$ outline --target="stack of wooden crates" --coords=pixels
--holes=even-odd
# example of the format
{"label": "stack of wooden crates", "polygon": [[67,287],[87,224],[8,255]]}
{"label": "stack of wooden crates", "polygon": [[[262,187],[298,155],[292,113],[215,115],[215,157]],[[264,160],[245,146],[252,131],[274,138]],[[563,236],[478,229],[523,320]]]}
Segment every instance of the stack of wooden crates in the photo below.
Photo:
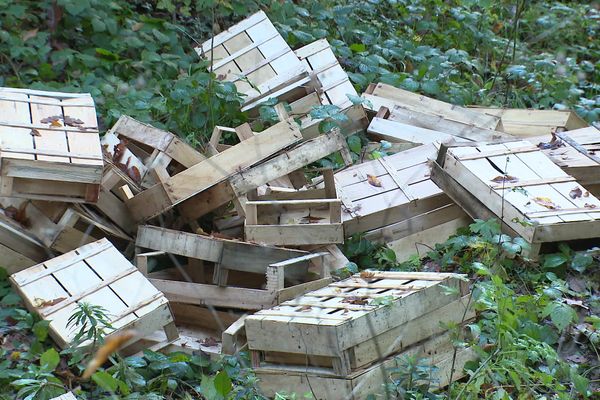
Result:
{"label": "stack of wooden crates", "polygon": [[[463,367],[466,362],[475,358],[471,349],[453,347],[453,336],[462,332],[460,327],[475,317],[467,284],[463,276],[441,273],[379,272],[364,272],[291,300],[267,310],[260,311],[246,319],[246,334],[253,364],[262,389],[268,397],[277,392],[310,393],[317,399],[364,399],[367,395],[384,391],[384,383],[395,375],[391,371],[403,363],[403,357],[410,356],[420,358],[420,365],[431,366],[431,382],[433,387],[442,387],[464,374]],[[448,328],[457,325],[457,330]]]}

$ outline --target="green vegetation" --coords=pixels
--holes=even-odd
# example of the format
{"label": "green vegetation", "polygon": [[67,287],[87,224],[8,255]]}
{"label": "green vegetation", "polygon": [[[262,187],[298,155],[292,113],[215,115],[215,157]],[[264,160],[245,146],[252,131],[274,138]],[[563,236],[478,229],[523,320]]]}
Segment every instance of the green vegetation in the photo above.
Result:
{"label": "green vegetation", "polygon": [[[380,81],[455,103],[542,108],[573,108],[589,122],[600,120],[599,69],[599,10],[586,2],[460,0],[306,0],[301,2],[253,0],[161,0],[154,2],[139,0],[0,0],[0,85],[53,90],[90,92],[97,103],[101,128],[107,128],[123,113],[177,133],[194,144],[203,145],[215,124],[235,126],[249,119],[238,110],[242,100],[232,84],[217,81],[193,50],[194,42],[206,39],[214,27],[220,30],[260,8],[266,11],[293,48],[326,37],[360,93],[369,83]],[[497,221],[478,221],[429,252],[423,260],[415,258],[400,264],[392,251],[356,236],[343,246],[352,262],[340,275],[367,269],[457,271],[471,275],[479,321],[469,326],[470,336],[456,346],[473,345],[481,360],[468,365],[468,377],[442,393],[431,393],[427,373],[416,359],[404,359],[390,376],[389,393],[399,399],[569,399],[598,397],[600,382],[600,249],[575,252],[565,245],[535,263],[520,256],[527,243],[500,234]],[[72,319],[81,340],[91,340],[94,345],[86,351],[55,351],[48,336],[48,326],[24,310],[3,274],[0,278],[0,399],[48,399],[73,388],[81,398],[168,399],[261,399],[244,355],[215,360],[178,353],[166,355],[146,351],[142,357],[112,358],[108,368],[96,372],[90,381],[79,378],[93,351],[108,330],[102,310],[90,305],[81,307]],[[341,117],[332,109],[318,108],[314,115],[326,118],[321,128],[326,131]],[[359,153],[363,142],[357,137],[348,139],[352,152]],[[271,124],[269,109],[263,109],[260,124]],[[322,162],[323,166],[341,163],[336,156]]]}

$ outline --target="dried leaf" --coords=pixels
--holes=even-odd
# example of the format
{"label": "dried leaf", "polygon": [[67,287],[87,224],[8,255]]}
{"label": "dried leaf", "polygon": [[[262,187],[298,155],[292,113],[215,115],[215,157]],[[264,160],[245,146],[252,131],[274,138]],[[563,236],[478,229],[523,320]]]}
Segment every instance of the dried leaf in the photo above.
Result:
{"label": "dried leaf", "polygon": [[65,115],[63,119],[65,125],[73,127],[77,127],[84,124],[84,123],[82,120]]}
{"label": "dried leaf", "polygon": [[129,176],[134,182],[139,183],[141,182],[141,174],[139,170],[136,166],[131,166],[127,171],[128,176]]}
{"label": "dried leaf", "polygon": [[565,146],[565,144],[556,136],[555,132],[552,132],[552,138],[550,142],[541,142],[536,146],[539,148],[543,150],[555,150],[561,147]]}
{"label": "dried leaf", "polygon": [[591,196],[590,195],[589,191],[585,191],[583,194],[583,197],[587,198],[587,197]]}
{"label": "dried leaf", "polygon": [[82,376],[83,379],[88,379],[107,361],[109,356],[118,350],[123,345],[136,335],[138,333],[133,330],[127,330],[107,337],[104,344],[98,349],[93,358],[88,365]]}
{"label": "dried leaf", "polygon": [[50,300],[46,300],[39,298],[35,298],[33,303],[34,307],[39,308],[43,308],[53,306],[67,299],[64,297],[60,297]]}
{"label": "dried leaf", "polygon": [[552,202],[554,201],[547,197],[534,197],[532,200],[538,204],[542,206],[552,210],[557,209],[561,208]]}
{"label": "dried leaf", "polygon": [[58,121],[60,120],[52,120],[52,122],[50,124],[51,127],[60,127],[64,126]]}
{"label": "dried leaf", "polygon": [[569,192],[569,196],[573,199],[580,198],[582,195],[582,190],[578,186],[574,188]]}
{"label": "dried leaf", "polygon": [[364,305],[368,304],[369,300],[369,296],[350,296],[341,301],[344,303],[346,303],[358,305]]}
{"label": "dried leaf", "polygon": [[382,187],[381,181],[374,175],[369,175],[368,173],[367,178],[369,179],[367,179],[369,184],[376,187]]}
{"label": "dried leaf", "polygon": [[213,337],[208,337],[198,342],[203,346],[208,347],[214,347],[218,345],[218,341]]}
{"label": "dried leaf", "polygon": [[40,132],[36,129],[31,129],[30,134],[30,135],[40,137],[42,136]]}
{"label": "dried leaf", "polygon": [[51,116],[43,119],[39,121],[43,124],[51,124],[52,122],[61,120],[63,118],[62,115],[54,115],[56,116]]}
{"label": "dried leaf", "polygon": [[365,280],[372,279],[375,277],[375,273],[372,271],[366,271],[366,270],[360,272],[360,277]]}
{"label": "dried leaf", "polygon": [[569,305],[573,305],[581,307],[587,310],[588,309],[590,308],[585,305],[584,305],[582,300],[578,300],[567,298],[566,297],[565,302]]}
{"label": "dried leaf", "polygon": [[306,312],[312,310],[312,307],[309,305],[305,305],[296,310],[297,311],[302,312]]}
{"label": "dried leaf", "polygon": [[122,158],[123,158],[127,147],[126,147],[128,143],[125,139],[121,139],[119,143],[115,145],[114,144],[113,153],[113,161],[117,164],[121,162]]}
{"label": "dried leaf", "polygon": [[519,179],[513,176],[507,175],[499,175],[491,180],[492,182],[497,183],[513,183],[518,182]]}
{"label": "dried leaf", "polygon": [[37,28],[35,29],[29,30],[22,33],[21,37],[23,42],[25,42],[30,39],[34,38],[37,34],[39,30],[39,28]]}
{"label": "dried leaf", "polygon": [[299,222],[302,224],[307,224],[316,223],[321,220],[325,219],[324,217],[320,217],[312,216],[309,214],[307,215],[302,217],[302,220]]}
{"label": "dried leaf", "polygon": [[584,206],[584,208],[590,209],[594,209],[597,208],[597,205],[588,203],[585,203]]}
{"label": "dried leaf", "polygon": [[136,22],[138,23],[133,24],[131,29],[135,32],[139,31],[144,25],[144,23],[140,22]]}

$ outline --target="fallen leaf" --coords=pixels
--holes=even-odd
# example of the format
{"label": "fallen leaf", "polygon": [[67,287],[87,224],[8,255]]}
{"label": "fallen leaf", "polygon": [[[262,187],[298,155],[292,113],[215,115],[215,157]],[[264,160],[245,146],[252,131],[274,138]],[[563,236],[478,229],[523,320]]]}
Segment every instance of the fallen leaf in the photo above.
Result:
{"label": "fallen leaf", "polygon": [[144,23],[140,22],[136,22],[138,23],[133,24],[131,29],[135,32],[139,31],[144,25]]}
{"label": "fallen leaf", "polygon": [[198,342],[200,343],[200,344],[206,347],[214,347],[218,345],[218,341],[213,337],[208,337]]}
{"label": "fallen leaf", "polygon": [[62,119],[62,115],[57,115],[53,116],[50,116],[39,121],[44,124],[49,124],[53,122],[53,121],[57,121]]}
{"label": "fallen leaf", "polygon": [[547,197],[534,197],[532,200],[536,203],[542,206],[552,210],[561,208],[559,207],[553,203],[551,199]]}
{"label": "fallen leaf", "polygon": [[30,135],[35,136],[41,137],[42,136],[38,130],[36,129],[32,129],[31,128]]}
{"label": "fallen leaf", "polygon": [[341,301],[344,303],[346,303],[358,305],[364,305],[368,304],[369,300],[369,296],[350,296]]}
{"label": "fallen leaf", "polygon": [[491,180],[492,182],[497,183],[513,183],[518,182],[519,179],[513,176],[507,175],[499,175]]}
{"label": "fallen leaf", "polygon": [[585,363],[589,360],[585,356],[577,354],[573,354],[566,357],[566,360],[574,363],[581,364]]}
{"label": "fallen leaf", "polygon": [[139,169],[135,166],[131,166],[127,171],[128,176],[137,183],[140,183],[141,181],[141,175]]}
{"label": "fallen leaf", "polygon": [[302,224],[307,224],[316,223],[321,220],[326,219],[323,217],[318,217],[312,216],[309,214],[307,215],[302,217],[301,221],[299,222]]}
{"label": "fallen leaf", "polygon": [[597,208],[597,205],[593,204],[585,203],[584,206],[584,208],[590,209],[594,209]]}
{"label": "fallen leaf", "polygon": [[108,357],[137,334],[137,332],[133,330],[127,330],[107,337],[104,344],[97,350],[93,358],[88,365],[82,376],[83,379],[89,379],[108,359]]}
{"label": "fallen leaf", "polygon": [[564,146],[566,145],[556,136],[555,132],[552,132],[552,138],[550,142],[541,142],[536,146],[539,148],[543,150],[554,150]]}
{"label": "fallen leaf", "polygon": [[369,184],[376,187],[382,187],[381,181],[374,175],[369,175],[368,173],[367,178],[369,179],[367,179]]}
{"label": "fallen leaf", "polygon": [[568,285],[571,290],[578,292],[583,292],[587,289],[586,280],[581,278],[573,277],[575,276],[570,276],[567,280]]}
{"label": "fallen leaf", "polygon": [[573,199],[579,198],[582,196],[582,192],[581,188],[577,187],[575,187],[569,192],[569,196]]}
{"label": "fallen leaf", "polygon": [[585,198],[589,197],[590,194],[589,191],[587,191],[583,193],[583,197],[587,197]]}
{"label": "fallen leaf", "polygon": [[23,32],[23,33],[21,36],[23,42],[25,42],[30,39],[34,38],[37,34],[39,30],[39,28],[34,29]]}
{"label": "fallen leaf", "polygon": [[84,123],[82,120],[65,115],[63,119],[65,125],[73,127],[77,127],[84,124]]}
{"label": "fallen leaf", "polygon": [[565,302],[569,305],[573,305],[581,307],[585,309],[589,309],[590,308],[585,305],[584,305],[582,300],[578,300],[567,298],[566,297]]}
{"label": "fallen leaf", "polygon": [[62,127],[63,125],[57,120],[52,120],[52,122],[50,124],[51,127]]}
{"label": "fallen leaf", "polygon": [[124,156],[128,142],[124,139],[121,139],[119,143],[115,145],[114,144],[113,153],[113,160],[116,164],[120,163],[122,159]]}
{"label": "fallen leaf", "polygon": [[296,310],[298,311],[301,312],[306,312],[312,310],[312,307],[308,305],[305,305]]}
{"label": "fallen leaf", "polygon": [[367,271],[365,270],[360,272],[360,277],[363,279],[373,279],[375,275],[376,274],[372,271]]}
{"label": "fallen leaf", "polygon": [[199,235],[208,236],[208,233],[204,231],[201,227],[198,227],[195,231],[195,233]]}
{"label": "fallen leaf", "polygon": [[53,306],[67,299],[64,297],[60,297],[50,300],[46,300],[39,298],[35,298],[33,303],[34,307],[38,308],[42,308],[46,307]]}

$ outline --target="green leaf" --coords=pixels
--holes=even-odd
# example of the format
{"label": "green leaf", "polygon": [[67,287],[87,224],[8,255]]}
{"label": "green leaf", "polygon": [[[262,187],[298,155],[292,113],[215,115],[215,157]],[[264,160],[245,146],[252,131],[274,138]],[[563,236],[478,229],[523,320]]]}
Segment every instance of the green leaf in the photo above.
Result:
{"label": "green leaf", "polygon": [[339,124],[335,121],[327,119],[322,121],[321,121],[318,126],[319,132],[322,133],[327,133],[333,130],[334,129],[339,127]]}
{"label": "green leaf", "polygon": [[544,255],[543,268],[548,269],[552,269],[560,266],[564,264],[568,261],[568,256],[562,253],[556,253],[552,254],[549,254],[545,256]]}
{"label": "green leaf", "polygon": [[40,358],[40,364],[43,369],[49,371],[54,371],[60,362],[60,355],[53,347],[42,354]]}
{"label": "green leaf", "polygon": [[582,395],[587,398],[588,396],[588,389],[590,384],[590,380],[577,373],[573,372],[571,374],[571,379],[573,382],[573,384],[578,393]]}
{"label": "green leaf", "polygon": [[118,389],[120,385],[118,380],[108,373],[104,371],[100,371],[93,374],[91,378],[94,382],[104,390],[108,392],[114,393]]}
{"label": "green leaf", "polygon": [[551,320],[558,330],[561,332],[570,324],[577,318],[576,312],[568,305],[559,301],[554,302],[550,303],[544,308],[543,313],[544,316],[550,316]]}
{"label": "green leaf", "polygon": [[347,142],[350,150],[355,153],[360,154],[362,146],[360,138],[356,135],[354,135],[347,138]]}
{"label": "green leaf", "polygon": [[366,45],[361,43],[353,43],[355,44],[351,44],[349,47],[353,52],[358,53],[366,51]]}
{"label": "green leaf", "polygon": [[42,320],[37,322],[33,325],[32,330],[38,341],[42,342],[45,341],[48,335],[50,321],[46,320]]}
{"label": "green leaf", "polygon": [[224,397],[231,391],[233,387],[232,382],[230,378],[227,373],[223,370],[216,375],[214,379],[214,384],[216,391]]}
{"label": "green leaf", "polygon": [[593,262],[593,258],[590,254],[583,252],[577,252],[571,260],[570,267],[578,272],[583,273]]}

